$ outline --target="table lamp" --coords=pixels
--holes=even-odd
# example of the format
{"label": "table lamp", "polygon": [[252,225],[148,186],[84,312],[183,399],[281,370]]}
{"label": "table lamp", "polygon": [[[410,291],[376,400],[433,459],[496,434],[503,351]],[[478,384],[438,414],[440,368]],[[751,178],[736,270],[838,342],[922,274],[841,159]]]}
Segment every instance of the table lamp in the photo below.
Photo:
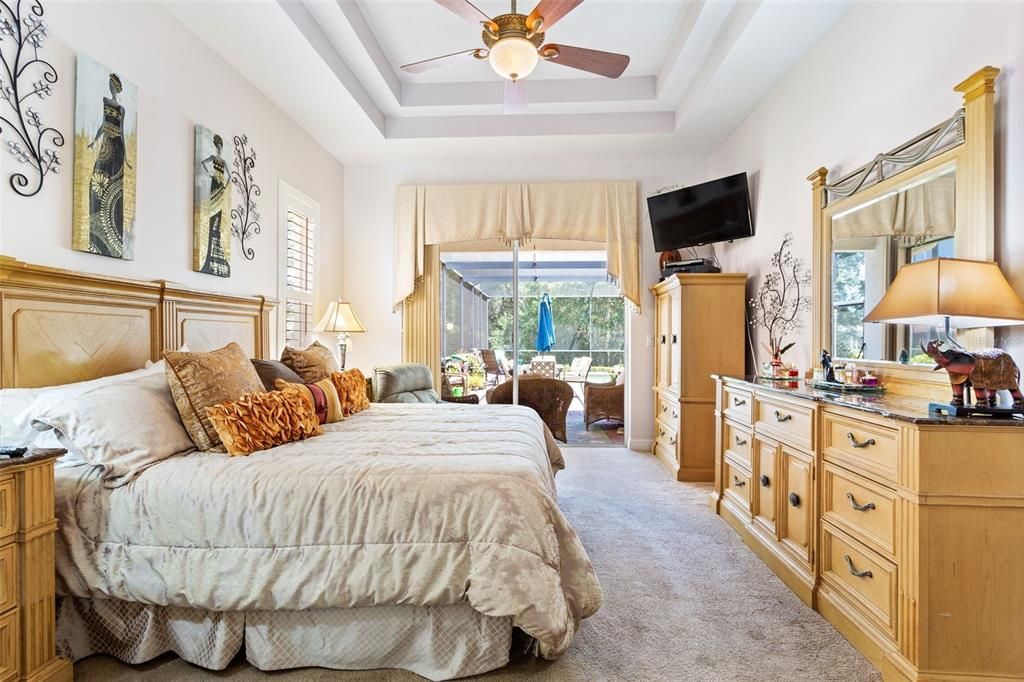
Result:
{"label": "table lamp", "polygon": [[[996,391],[1009,389],[1014,398],[1014,408],[1024,405],[1021,401],[1016,368],[1011,357],[1002,350],[988,349],[969,352],[960,345],[953,335],[953,329],[1018,325],[1024,323],[1024,300],[1017,294],[994,262],[939,258],[903,266],[877,305],[865,316],[864,321],[939,327],[952,349],[939,349],[938,344],[932,343],[925,350],[937,363],[935,369],[944,368],[949,372],[954,391],[954,398],[950,405],[956,407],[963,406],[963,393],[968,384],[973,385],[977,398],[977,406],[995,408]],[[932,405],[934,412],[941,406]]]}
{"label": "table lamp", "polygon": [[366,331],[355,314],[350,303],[339,301],[332,301],[323,317],[313,330],[320,333],[337,333],[339,360],[340,369],[345,369],[347,347],[351,333],[361,333]]}

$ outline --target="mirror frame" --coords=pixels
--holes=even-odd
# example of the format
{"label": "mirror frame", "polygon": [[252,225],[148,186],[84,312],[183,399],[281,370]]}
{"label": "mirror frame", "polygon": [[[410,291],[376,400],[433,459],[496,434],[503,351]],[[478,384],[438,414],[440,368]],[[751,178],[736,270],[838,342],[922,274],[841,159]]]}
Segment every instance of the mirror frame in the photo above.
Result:
{"label": "mirror frame", "polygon": [[[834,216],[907,186],[922,178],[951,167],[956,169],[956,257],[990,261],[994,259],[995,185],[995,136],[994,103],[997,69],[987,65],[953,88],[963,96],[963,138],[961,142],[855,192],[828,202],[829,191],[862,172],[867,176],[870,168],[881,161],[883,155],[876,156],[875,161],[829,184],[827,168],[819,168],[808,177],[812,187],[813,239],[812,285],[813,291],[813,349],[831,349],[831,292],[832,220]],[[855,359],[858,365],[879,375],[890,393],[930,399],[947,399],[949,392],[948,377],[943,373],[933,372],[931,365],[906,365],[895,361]],[[990,347],[994,341],[994,333],[990,328],[961,333],[961,339],[970,347]],[[904,151],[923,136],[895,150]]]}

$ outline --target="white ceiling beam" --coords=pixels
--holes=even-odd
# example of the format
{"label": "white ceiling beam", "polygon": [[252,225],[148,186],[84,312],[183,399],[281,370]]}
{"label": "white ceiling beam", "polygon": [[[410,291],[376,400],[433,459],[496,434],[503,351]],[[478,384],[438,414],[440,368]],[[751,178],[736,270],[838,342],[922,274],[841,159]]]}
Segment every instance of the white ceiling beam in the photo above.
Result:
{"label": "white ceiling beam", "polygon": [[[656,79],[651,75],[630,78],[610,79],[592,79],[524,80],[528,84],[530,104],[554,104],[587,102],[652,101],[656,100]],[[401,103],[403,107],[465,106],[494,105],[503,103],[504,81],[497,79],[492,81],[465,83],[440,83],[418,84],[406,83],[402,84]]]}
{"label": "white ceiling beam", "polygon": [[704,0],[697,0],[686,4],[677,22],[672,39],[665,55],[661,61],[657,76],[657,92],[661,91],[664,85],[678,68],[678,63],[686,45],[691,37],[705,6]]}
{"label": "white ceiling beam", "polygon": [[636,112],[632,113],[601,113],[566,115],[540,115],[440,117],[428,117],[390,118],[386,119],[385,138],[391,139],[505,137],[564,135],[647,134],[662,134],[675,132],[675,116],[673,112]]}
{"label": "white ceiling beam", "polygon": [[353,72],[315,19],[303,4],[286,0],[278,0],[278,4],[323,61],[334,74],[378,130],[386,133],[384,114]]}
{"label": "white ceiling beam", "polygon": [[686,90],[676,111],[676,123],[681,122],[688,111],[700,99],[724,61],[761,7],[761,0],[744,0],[733,4],[728,16],[713,40],[711,48],[706,54],[697,74]]}
{"label": "white ceiling beam", "polygon": [[381,78],[386,84],[397,102],[401,101],[402,89],[402,83],[395,70],[364,16],[357,3],[353,0],[336,0],[337,4],[346,20],[353,34],[365,51]]}

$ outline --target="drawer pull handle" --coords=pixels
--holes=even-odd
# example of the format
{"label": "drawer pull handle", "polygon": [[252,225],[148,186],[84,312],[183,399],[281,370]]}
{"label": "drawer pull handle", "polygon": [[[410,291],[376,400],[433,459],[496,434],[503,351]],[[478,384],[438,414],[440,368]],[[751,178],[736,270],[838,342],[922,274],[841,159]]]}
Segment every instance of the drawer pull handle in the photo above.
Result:
{"label": "drawer pull handle", "polygon": [[733,404],[737,407],[742,406],[746,404],[746,400],[745,399],[735,398],[734,396],[733,400]]}
{"label": "drawer pull handle", "polygon": [[671,440],[670,438],[669,444],[671,445],[675,445],[677,441],[677,436],[673,436]]}
{"label": "drawer pull handle", "polygon": [[668,405],[663,405],[662,407],[662,411],[665,412],[667,412],[669,408]]}
{"label": "drawer pull handle", "polygon": [[663,437],[662,438],[665,436],[665,432],[664,429],[659,429],[659,437]]}
{"label": "drawer pull handle", "polygon": [[858,504],[852,492],[847,492],[846,496],[854,510],[864,512],[876,509],[876,505],[872,502],[865,504]]}
{"label": "drawer pull handle", "polygon": [[663,345],[665,344],[667,339],[666,335],[661,335],[660,340],[661,345]]}
{"label": "drawer pull handle", "polygon": [[768,476],[764,474],[763,473],[760,477],[760,482],[761,486],[767,488],[770,484],[770,480]]}
{"label": "drawer pull handle", "polygon": [[745,439],[740,438],[739,436],[734,436],[736,446],[740,446],[741,447],[746,445],[748,441]]}
{"label": "drawer pull handle", "polygon": [[675,418],[676,418],[679,416],[677,411],[673,411],[672,413],[672,417]]}
{"label": "drawer pull handle", "polygon": [[800,507],[800,497],[796,492],[791,492],[788,496],[788,500],[793,507]]}
{"label": "drawer pull handle", "polygon": [[672,334],[672,344],[676,344],[678,343],[677,334]]}
{"label": "drawer pull handle", "polygon": [[844,555],[844,559],[851,575],[862,578],[873,578],[873,574],[871,570],[857,571],[854,566],[852,559],[849,555]]}
{"label": "drawer pull handle", "polygon": [[876,441],[872,438],[862,442],[858,441],[852,432],[848,432],[847,437],[852,447],[857,448],[864,448],[875,445]]}
{"label": "drawer pull handle", "polygon": [[733,483],[735,487],[743,487],[746,485],[746,481],[742,480],[738,477],[734,475],[733,478]]}
{"label": "drawer pull handle", "polygon": [[777,410],[775,410],[774,413],[776,420],[781,423],[790,421],[793,418],[792,414],[784,414]]}

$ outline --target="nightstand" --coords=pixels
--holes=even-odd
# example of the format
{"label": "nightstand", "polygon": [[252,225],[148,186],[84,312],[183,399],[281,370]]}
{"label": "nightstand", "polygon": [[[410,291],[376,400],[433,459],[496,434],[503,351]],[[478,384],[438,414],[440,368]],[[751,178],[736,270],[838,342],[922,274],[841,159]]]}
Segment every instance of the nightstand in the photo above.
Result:
{"label": "nightstand", "polygon": [[54,539],[56,528],[54,490],[54,461],[66,451],[58,449],[31,450],[22,458],[0,459],[0,681],[21,680],[36,682],[70,682],[73,677],[72,663],[55,655],[55,576]]}

